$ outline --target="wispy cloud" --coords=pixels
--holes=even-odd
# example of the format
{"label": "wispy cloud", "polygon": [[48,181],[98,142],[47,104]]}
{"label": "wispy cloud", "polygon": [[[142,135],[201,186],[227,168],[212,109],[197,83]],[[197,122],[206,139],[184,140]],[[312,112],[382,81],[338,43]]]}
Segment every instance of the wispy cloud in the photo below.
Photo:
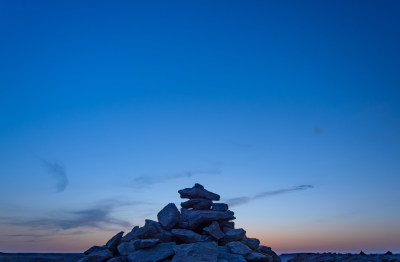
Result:
{"label": "wispy cloud", "polygon": [[245,196],[227,199],[226,201],[229,205],[230,206],[235,206],[248,203],[250,201],[262,198],[273,196],[280,195],[293,192],[305,190],[314,188],[314,186],[310,185],[301,185],[297,186],[294,186],[294,187],[276,190],[270,191],[265,191],[260,193],[253,196]]}
{"label": "wispy cloud", "polygon": [[63,192],[67,187],[69,183],[65,167],[62,163],[56,162],[53,163],[49,161],[42,159],[42,163],[47,172],[51,175],[56,182],[56,192]]}
{"label": "wispy cloud", "polygon": [[146,175],[135,177],[132,181],[134,187],[138,187],[149,186],[156,184],[163,183],[172,180],[184,178],[187,178],[200,175],[216,175],[221,173],[221,171],[219,170],[209,170],[205,171],[188,171],[180,173],[176,173],[162,176],[150,175]]}
{"label": "wispy cloud", "polygon": [[[134,202],[112,201],[105,201],[102,203],[93,207],[86,209],[71,211],[65,211],[59,212],[52,216],[35,218],[2,217],[0,217],[0,223],[15,226],[22,226],[41,229],[52,230],[66,230],[80,228],[94,228],[107,229],[114,225],[125,227],[131,226],[130,222],[117,218],[112,215],[116,208],[124,206],[133,206],[135,205],[148,204],[143,202]],[[16,238],[18,235],[14,235]]]}

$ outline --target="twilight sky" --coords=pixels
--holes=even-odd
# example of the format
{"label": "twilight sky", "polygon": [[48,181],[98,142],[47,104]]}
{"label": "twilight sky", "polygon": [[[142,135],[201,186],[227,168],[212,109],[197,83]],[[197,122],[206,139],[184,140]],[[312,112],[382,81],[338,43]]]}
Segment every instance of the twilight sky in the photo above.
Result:
{"label": "twilight sky", "polygon": [[371,252],[400,251],[400,1],[179,1],[0,1],[0,252],[81,252],[95,244],[102,244],[120,230],[128,231],[135,225],[143,225],[145,218],[156,219],[157,211],[170,202],[181,203],[177,190],[200,183],[230,204],[237,217],[236,226],[246,228],[248,237],[256,237],[278,252],[314,251]]}

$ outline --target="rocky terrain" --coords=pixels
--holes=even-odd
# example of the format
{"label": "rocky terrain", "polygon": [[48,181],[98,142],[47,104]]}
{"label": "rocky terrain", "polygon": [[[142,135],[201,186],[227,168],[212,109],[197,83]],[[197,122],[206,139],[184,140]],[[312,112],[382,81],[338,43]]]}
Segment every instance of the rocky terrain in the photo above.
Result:
{"label": "rocky terrain", "polygon": [[281,262],[279,256],[269,247],[260,245],[260,240],[246,236],[246,231],[241,228],[235,228],[234,219],[234,214],[225,203],[213,203],[220,200],[220,196],[207,190],[201,184],[196,184],[191,188],[186,188],[178,191],[181,198],[189,199],[181,204],[181,211],[172,203],[166,205],[157,215],[158,221],[146,220],[143,227],[135,227],[128,233],[120,232],[113,237],[103,246],[94,246],[84,252],[85,256],[79,262],[186,262]]}
{"label": "rocky terrain", "polygon": [[400,262],[400,255],[396,254],[396,255],[389,252],[385,254],[372,254],[368,255],[361,251],[360,254],[348,254],[326,253],[305,253],[296,255],[292,258],[287,260],[287,262],[355,262],[353,261],[362,262]]}

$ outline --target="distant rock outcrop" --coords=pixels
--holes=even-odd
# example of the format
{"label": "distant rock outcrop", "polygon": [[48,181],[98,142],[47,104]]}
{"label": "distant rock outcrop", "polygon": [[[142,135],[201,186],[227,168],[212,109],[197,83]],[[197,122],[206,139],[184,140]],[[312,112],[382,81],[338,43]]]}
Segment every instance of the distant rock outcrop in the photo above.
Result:
{"label": "distant rock outcrop", "polygon": [[260,246],[260,241],[255,238],[248,238],[244,229],[235,229],[233,220],[235,219],[234,214],[225,203],[212,203],[219,200],[220,196],[207,190],[201,184],[196,184],[191,188],[186,188],[178,191],[181,197],[189,199],[181,204],[181,211],[172,203],[165,206],[157,215],[158,222],[146,219],[144,227],[135,227],[123,237],[123,232],[118,233],[108,241],[106,245],[92,247],[85,252],[85,257],[78,262],[246,262],[281,262],[279,256],[267,246]]}
{"label": "distant rock outcrop", "polygon": [[292,258],[287,261],[290,262],[347,262],[355,262],[353,261],[362,262],[400,262],[400,255],[395,255],[388,251],[386,254],[372,254],[368,255],[364,252],[361,251],[360,254],[353,254],[347,253],[349,254],[327,253],[306,253],[298,254]]}

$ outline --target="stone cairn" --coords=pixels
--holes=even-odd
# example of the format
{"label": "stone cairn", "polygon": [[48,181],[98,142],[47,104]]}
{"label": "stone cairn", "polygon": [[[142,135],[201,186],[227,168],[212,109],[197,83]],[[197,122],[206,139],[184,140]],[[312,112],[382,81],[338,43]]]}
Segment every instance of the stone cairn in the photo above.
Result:
{"label": "stone cairn", "polygon": [[201,184],[196,184],[191,188],[186,188],[178,191],[181,198],[190,199],[181,203],[181,213],[177,208],[175,204],[171,203],[165,206],[157,215],[158,222],[146,219],[143,227],[136,226],[124,236],[124,232],[120,232],[113,237],[103,246],[94,246],[85,252],[85,256],[79,262],[174,262],[281,262],[279,256],[267,246],[261,246],[259,239],[246,237],[246,232],[243,228],[235,229],[234,224],[234,213],[228,209],[228,205],[224,203],[212,203],[220,200],[220,196],[207,190]]}

